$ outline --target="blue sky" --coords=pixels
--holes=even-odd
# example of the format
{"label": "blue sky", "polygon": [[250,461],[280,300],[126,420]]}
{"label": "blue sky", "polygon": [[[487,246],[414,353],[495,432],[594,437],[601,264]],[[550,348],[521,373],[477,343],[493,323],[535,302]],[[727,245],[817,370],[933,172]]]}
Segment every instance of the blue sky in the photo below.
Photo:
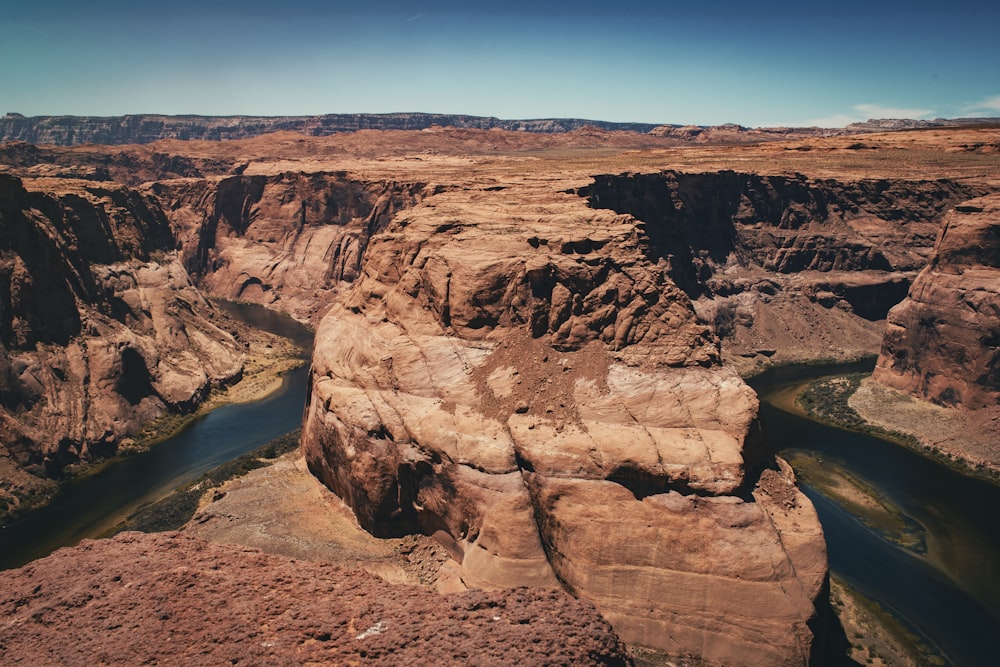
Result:
{"label": "blue sky", "polygon": [[118,115],[131,113],[284,115],[409,111],[488,115],[506,118],[575,117],[652,123],[837,126],[873,117],[1000,116],[1000,3],[977,1],[885,3],[878,0],[720,2],[540,2],[487,2],[443,0],[344,3],[313,0],[178,0],[164,4],[131,0],[0,0],[0,111],[32,115]]}

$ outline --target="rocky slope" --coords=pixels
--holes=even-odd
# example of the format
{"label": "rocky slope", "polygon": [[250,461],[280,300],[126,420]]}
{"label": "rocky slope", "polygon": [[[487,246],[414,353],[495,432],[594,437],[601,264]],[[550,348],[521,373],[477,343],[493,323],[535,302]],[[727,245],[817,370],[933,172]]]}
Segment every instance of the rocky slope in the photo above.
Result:
{"label": "rocky slope", "polygon": [[890,311],[881,353],[873,377],[877,382],[942,405],[976,409],[1000,406],[1000,196],[993,195],[962,203],[947,215],[929,263],[914,281],[905,300]]}
{"label": "rocky slope", "polygon": [[722,336],[727,353],[752,361],[784,361],[821,356],[856,356],[876,350],[886,312],[903,298],[914,275],[927,263],[945,211],[957,202],[983,192],[982,186],[947,180],[843,180],[810,178],[802,175],[762,175],[725,171],[699,174],[670,171],[657,174],[598,175],[593,184],[578,190],[592,205],[639,217],[650,239],[649,254],[667,262],[671,278],[693,299],[700,318]]}
{"label": "rocky slope", "polygon": [[167,409],[190,411],[213,387],[240,376],[245,346],[219,325],[221,319],[193,286],[172,248],[175,242],[167,221],[156,202],[119,185],[66,179],[23,180],[0,174],[0,459],[9,478],[0,492],[5,511],[16,505],[29,479],[17,471],[57,477],[65,466],[81,460],[92,460],[114,453],[121,440]]}
{"label": "rocky slope", "polygon": [[6,665],[69,664],[266,664],[270,665],[343,664],[388,665],[412,664],[549,665],[629,665],[623,646],[592,605],[558,592],[521,589],[439,595],[416,587],[393,585],[365,572],[270,555],[252,549],[214,544],[175,533],[156,534],[124,533],[110,540],[88,541],[17,569],[0,573],[0,661]]}
{"label": "rocky slope", "polygon": [[585,201],[542,178],[500,188],[444,190],[396,216],[386,230],[372,239],[356,284],[323,319],[317,339],[302,443],[312,470],[350,505],[364,528],[384,537],[419,531],[437,536],[461,564],[463,580],[470,586],[560,586],[595,603],[626,641],[723,664],[805,664],[814,638],[809,626],[826,574],[825,545],[812,505],[796,490],[790,470],[754,449],[756,397],[734,372],[720,366],[717,342],[706,327],[697,323],[688,296],[671,281],[668,263],[650,257],[651,240],[643,224],[631,216],[586,208]]}

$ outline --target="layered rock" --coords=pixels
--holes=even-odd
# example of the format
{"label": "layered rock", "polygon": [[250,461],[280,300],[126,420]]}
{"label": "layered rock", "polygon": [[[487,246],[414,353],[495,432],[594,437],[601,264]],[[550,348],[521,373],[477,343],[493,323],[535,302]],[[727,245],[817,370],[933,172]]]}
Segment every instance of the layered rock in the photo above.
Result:
{"label": "layered rock", "polygon": [[251,301],[279,309],[307,321],[315,321],[328,308],[341,282],[355,280],[370,237],[385,227],[392,214],[420,199],[431,189],[421,183],[371,182],[353,180],[342,173],[284,173],[276,175],[241,175],[200,179],[176,179],[153,183],[147,190],[160,201],[179,240],[181,256],[188,271],[198,279],[200,287],[212,294],[236,300]]}
{"label": "layered rock", "polygon": [[[169,409],[184,411],[193,408],[212,387],[240,376],[245,347],[219,326],[214,309],[193,286],[173,250],[174,241],[167,222],[154,201],[122,186],[64,179],[27,181],[0,175],[0,430],[1,456],[36,474],[57,476],[67,464],[113,454],[123,436],[135,434],[142,424]],[[5,505],[16,503],[16,493],[4,488]]]}
{"label": "layered rock", "polygon": [[502,120],[497,118],[461,115],[414,113],[364,114],[331,114],[315,116],[171,116],[151,114],[116,117],[58,116],[27,117],[13,112],[0,118],[0,141],[18,140],[39,144],[69,145],[89,143],[106,144],[143,144],[167,138],[186,140],[230,140],[258,136],[269,132],[292,131],[313,136],[320,136],[362,130],[421,130],[437,126],[480,129],[500,129],[538,133],[566,132],[589,126],[610,130],[646,132],[654,128],[654,124],[609,122],[596,120],[559,119]]}
{"label": "layered rock", "polygon": [[974,409],[1000,406],[1000,196],[993,195],[964,202],[948,214],[928,265],[914,281],[905,300],[890,311],[880,356],[873,377],[879,383],[943,405]]}
{"label": "layered rock", "polygon": [[544,181],[527,179],[506,189],[444,191],[397,215],[384,232],[373,237],[354,288],[324,318],[317,337],[302,443],[311,469],[353,508],[362,526],[383,537],[417,531],[437,536],[460,564],[468,586],[560,586],[595,603],[626,641],[729,665],[806,664],[813,636],[808,626],[826,575],[825,545],[812,505],[795,488],[792,473],[754,449],[756,397],[734,372],[720,366],[717,340],[695,317],[689,298],[670,278],[670,263],[655,256],[645,226],[634,217],[586,208],[583,200]]}
{"label": "layered rock", "polygon": [[985,192],[982,187],[955,181],[839,180],[810,178],[802,175],[762,175],[726,171],[697,174],[671,172],[596,176],[593,184],[578,190],[594,207],[607,208],[639,217],[650,240],[649,253],[668,262],[671,276],[692,298],[700,318],[722,338],[728,357],[782,360],[872,354],[878,349],[882,321],[889,309],[902,299],[914,276],[927,262],[945,211],[957,202]]}
{"label": "layered rock", "polygon": [[390,584],[365,572],[266,554],[253,549],[211,543],[175,533],[153,534],[125,533],[109,540],[87,541],[16,570],[0,572],[0,662],[7,664],[174,664],[197,665],[242,664],[338,664],[395,665],[405,664],[558,665],[630,665],[620,640],[591,604],[558,592],[522,589],[440,595],[415,587]]}

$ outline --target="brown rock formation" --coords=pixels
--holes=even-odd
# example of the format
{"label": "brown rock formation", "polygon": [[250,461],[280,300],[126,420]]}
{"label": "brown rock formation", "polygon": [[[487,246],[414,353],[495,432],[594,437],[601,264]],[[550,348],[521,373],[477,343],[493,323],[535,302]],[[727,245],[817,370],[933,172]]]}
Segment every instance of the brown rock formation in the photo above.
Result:
{"label": "brown rock formation", "polygon": [[370,237],[382,230],[395,212],[425,196],[426,186],[420,183],[368,182],[353,180],[342,173],[283,173],[272,176],[254,175],[216,178],[168,180],[150,185],[149,192],[161,201],[178,239],[184,265],[209,293],[237,300],[252,301],[283,310],[303,320],[315,321],[329,306],[339,283],[355,279]]}
{"label": "brown rock formation", "polygon": [[883,384],[943,405],[975,409],[1000,405],[1000,196],[993,195],[962,203],[947,215],[930,262],[913,283],[905,300],[890,311],[881,353],[873,379]]}
{"label": "brown rock formation", "polygon": [[487,592],[473,591],[442,596],[416,587],[393,585],[365,572],[270,555],[251,549],[210,543],[175,533],[154,534],[124,533],[110,540],[87,541],[16,570],[0,572],[0,661],[4,664],[262,664],[275,665],[336,664],[627,665],[624,647],[592,605],[559,592],[525,589]]}
{"label": "brown rock formation", "polygon": [[[239,376],[244,346],[217,325],[218,316],[192,285],[172,249],[173,239],[166,220],[154,202],[122,186],[63,179],[26,181],[0,175],[0,430],[1,456],[36,474],[57,475],[67,464],[113,454],[120,440],[166,409],[191,410],[212,387]],[[4,489],[2,501],[9,507],[17,502],[17,490]]]}
{"label": "brown rock formation", "polygon": [[326,315],[318,332],[302,443],[312,470],[353,508],[363,527],[384,537],[418,531],[438,536],[461,564],[463,579],[471,586],[558,585],[595,602],[625,640],[724,664],[805,664],[813,637],[808,625],[826,573],[825,548],[813,508],[794,486],[790,469],[767,465],[750,447],[757,400],[735,373],[719,366],[717,342],[696,320],[687,296],[670,280],[668,263],[653,259],[644,225],[632,217],[587,208],[582,199],[530,178],[501,191],[445,190],[400,214],[371,243],[355,287]]}
{"label": "brown rock formation", "polygon": [[801,175],[760,175],[729,171],[695,174],[671,172],[597,176],[593,184],[579,190],[591,205],[633,215],[643,221],[652,254],[667,260],[672,278],[693,298],[698,316],[722,337],[727,357],[780,361],[827,356],[855,356],[876,351],[885,313],[903,298],[914,275],[926,264],[945,211],[956,202],[984,192],[982,187],[949,180],[915,181],[814,179]]}

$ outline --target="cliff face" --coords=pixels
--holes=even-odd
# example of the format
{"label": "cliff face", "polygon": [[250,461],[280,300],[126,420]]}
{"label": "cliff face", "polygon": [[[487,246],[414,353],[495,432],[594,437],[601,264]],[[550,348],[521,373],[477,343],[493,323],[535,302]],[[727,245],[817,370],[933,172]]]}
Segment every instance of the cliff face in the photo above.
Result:
{"label": "cliff face", "polygon": [[993,195],[961,203],[946,217],[929,264],[914,281],[905,300],[890,311],[881,352],[874,375],[877,382],[943,405],[975,409],[1000,405],[1000,196]]}
{"label": "cliff face", "polygon": [[[26,181],[0,174],[0,444],[0,460],[39,475],[57,476],[67,464],[113,454],[122,438],[136,433],[142,424],[169,408],[186,411],[198,403],[213,383],[224,383],[240,374],[244,347],[214,323],[214,310],[193,287],[172,249],[174,241],[166,219],[155,202],[132,190],[112,184],[60,179]],[[8,507],[17,503],[18,489],[5,488],[3,500]]]}
{"label": "cliff face", "polygon": [[776,360],[815,357],[820,349],[828,354],[850,356],[877,351],[881,328],[877,323],[905,294],[912,279],[928,260],[945,211],[959,201],[984,192],[980,187],[947,180],[926,181],[872,180],[842,181],[794,176],[768,176],[727,171],[701,174],[668,173],[597,176],[593,184],[579,190],[595,208],[607,208],[639,218],[649,242],[649,256],[668,263],[670,276],[692,298],[701,320],[711,325],[729,353],[749,359],[771,357]]}
{"label": "cliff face", "polygon": [[813,507],[795,488],[790,470],[753,449],[757,398],[733,371],[720,367],[716,338],[696,320],[688,296],[671,281],[668,264],[651,259],[650,240],[634,217],[587,209],[582,198],[555,190],[546,179],[526,179],[503,188],[468,187],[440,192],[400,214],[370,244],[354,286],[324,318],[318,331],[302,443],[311,469],[353,508],[362,526],[384,537],[418,531],[437,536],[461,565],[463,579],[471,586],[559,586],[593,601],[626,641],[733,665],[806,664],[813,639],[808,624],[826,574],[825,546]]}
{"label": "cliff face", "polygon": [[420,200],[432,189],[420,183],[353,180],[342,173],[286,173],[270,176],[258,175],[166,180],[148,185],[148,193],[160,201],[178,238],[181,260],[203,289],[214,295],[271,306],[308,321],[315,321],[329,306],[340,283],[357,278],[363,255],[373,234],[382,230],[395,212]]}

